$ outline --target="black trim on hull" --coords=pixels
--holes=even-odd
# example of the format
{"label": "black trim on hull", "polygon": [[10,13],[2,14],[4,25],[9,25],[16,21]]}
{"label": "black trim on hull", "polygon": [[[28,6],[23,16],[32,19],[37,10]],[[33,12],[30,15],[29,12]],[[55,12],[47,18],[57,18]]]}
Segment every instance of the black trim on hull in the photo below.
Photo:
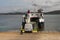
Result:
{"label": "black trim on hull", "polygon": [[25,31],[25,33],[32,33],[32,31]]}

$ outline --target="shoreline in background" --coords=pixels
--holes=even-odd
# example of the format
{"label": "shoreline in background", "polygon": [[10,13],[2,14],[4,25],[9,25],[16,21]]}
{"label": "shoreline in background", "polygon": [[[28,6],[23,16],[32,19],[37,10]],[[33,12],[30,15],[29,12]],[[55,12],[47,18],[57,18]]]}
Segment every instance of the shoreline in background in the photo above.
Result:
{"label": "shoreline in background", "polygon": [[[25,12],[26,13],[23,12],[12,12],[8,13],[0,13],[0,15],[23,15],[27,13]],[[60,14],[60,10],[55,10],[57,11],[53,11],[44,13],[45,14]],[[30,12],[33,13],[35,12]],[[37,13],[36,11],[35,13]]]}
{"label": "shoreline in background", "polygon": [[[24,15],[26,13],[0,13],[0,15]],[[60,13],[44,13],[44,15],[59,15]]]}

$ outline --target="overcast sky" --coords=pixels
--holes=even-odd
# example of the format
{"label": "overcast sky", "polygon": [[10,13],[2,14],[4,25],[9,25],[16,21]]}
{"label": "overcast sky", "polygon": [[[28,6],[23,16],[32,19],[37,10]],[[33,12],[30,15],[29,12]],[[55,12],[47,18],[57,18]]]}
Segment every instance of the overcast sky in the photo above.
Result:
{"label": "overcast sky", "polygon": [[[33,4],[37,4],[39,6],[35,7],[36,8],[38,9],[38,7],[41,7],[45,10],[43,11],[48,11],[46,10],[51,11],[56,10],[60,10],[60,0],[0,0],[0,13],[3,12],[13,12],[18,11],[22,11],[22,12],[27,10],[28,9],[33,10],[34,9],[34,6],[31,5]],[[33,2],[34,3],[32,3],[32,2]]]}

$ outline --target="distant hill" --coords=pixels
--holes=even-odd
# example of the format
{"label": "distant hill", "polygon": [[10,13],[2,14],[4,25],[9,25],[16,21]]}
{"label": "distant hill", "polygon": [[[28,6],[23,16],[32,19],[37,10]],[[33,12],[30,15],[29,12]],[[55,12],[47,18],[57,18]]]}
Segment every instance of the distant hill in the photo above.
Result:
{"label": "distant hill", "polygon": [[45,13],[43,14],[60,14],[60,10],[55,10],[57,11],[53,11]]}
{"label": "distant hill", "polygon": [[26,13],[21,12],[11,12],[9,13],[0,13],[0,15],[22,15]]}
{"label": "distant hill", "polygon": [[[8,13],[0,13],[0,15],[23,15],[27,13],[25,12],[26,13],[23,12],[12,12]],[[55,10],[57,11],[53,11],[44,13],[45,14],[60,14],[60,10]],[[34,13],[33,11],[32,13]]]}

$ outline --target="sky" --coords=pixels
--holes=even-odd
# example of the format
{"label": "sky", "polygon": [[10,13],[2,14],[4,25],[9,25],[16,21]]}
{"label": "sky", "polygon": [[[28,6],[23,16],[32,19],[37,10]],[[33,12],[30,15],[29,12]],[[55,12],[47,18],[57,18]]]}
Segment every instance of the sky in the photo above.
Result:
{"label": "sky", "polygon": [[[0,13],[11,12],[17,12],[15,11],[23,12],[27,11],[29,9],[33,11],[34,11],[34,7],[36,9],[43,8],[45,12],[56,10],[60,10],[60,0],[0,0]],[[36,4],[38,6],[33,6],[33,4]]]}

